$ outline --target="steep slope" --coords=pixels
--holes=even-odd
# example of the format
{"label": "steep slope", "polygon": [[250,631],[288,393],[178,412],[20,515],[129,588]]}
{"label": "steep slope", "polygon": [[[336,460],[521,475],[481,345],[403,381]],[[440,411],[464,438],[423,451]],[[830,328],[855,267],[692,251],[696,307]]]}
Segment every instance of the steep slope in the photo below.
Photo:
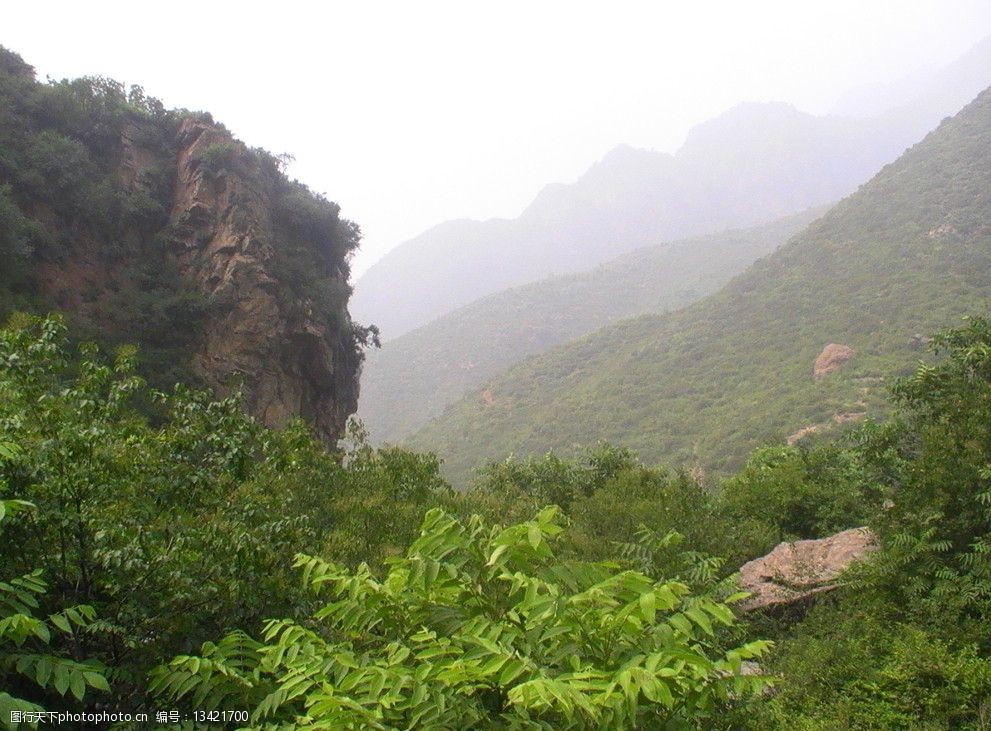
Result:
{"label": "steep slope", "polygon": [[328,443],[336,440],[357,403],[361,346],[369,332],[353,324],[348,313],[348,256],[358,243],[357,226],[339,217],[339,208],[283,175],[279,161],[264,151],[249,149],[207,115],[165,110],[159,102],[104,78],[44,84],[36,82],[32,69],[13,53],[0,48],[0,250],[6,265],[0,276],[0,316],[13,309],[66,311],[76,336],[141,346],[141,370],[159,386],[179,380],[212,386],[221,393],[241,387],[250,410],[267,425],[278,426],[295,416],[305,417]]}
{"label": "steep slope", "polygon": [[967,312],[986,312],[991,296],[991,93],[990,89],[773,255],[763,258],[719,293],[673,314],[630,319],[532,359],[490,381],[411,439],[415,446],[439,450],[454,475],[462,475],[482,459],[517,452],[536,452],[604,439],[636,449],[649,459],[695,460],[714,468],[734,467],[749,450],[770,439],[800,438],[800,429],[827,429],[879,408],[884,386],[882,375],[907,370],[922,356],[920,334],[954,324]]}
{"label": "steep slope", "polygon": [[382,350],[370,351],[363,367],[359,414],[375,441],[396,442],[407,437],[472,388],[528,356],[545,351],[622,318],[677,309],[715,291],[763,255],[769,253],[823,212],[819,208],[759,227],[729,231],[700,238],[646,248],[622,256],[591,271],[544,280],[487,296],[383,345]]}
{"label": "steep slope", "polygon": [[572,184],[547,186],[516,220],[448,221],[395,248],[358,280],[351,310],[361,319],[378,324],[386,341],[487,294],[549,276],[583,271],[639,246],[766,222],[842,198],[934,127],[942,117],[954,113],[991,82],[991,67],[980,47],[916,88],[910,100],[893,93],[897,109],[868,118],[814,117],[782,104],[744,104],[694,129],[675,156],[619,146]]}

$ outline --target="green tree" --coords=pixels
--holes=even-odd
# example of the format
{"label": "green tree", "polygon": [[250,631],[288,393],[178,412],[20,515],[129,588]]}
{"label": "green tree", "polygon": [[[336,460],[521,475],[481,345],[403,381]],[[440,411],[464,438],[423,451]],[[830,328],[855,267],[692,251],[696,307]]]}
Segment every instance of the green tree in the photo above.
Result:
{"label": "green tree", "polygon": [[557,508],[546,508],[532,520],[505,528],[487,526],[478,516],[463,522],[438,509],[427,512],[419,537],[380,579],[364,564],[353,571],[305,554],[296,558],[305,581],[327,598],[307,625],[287,620],[269,621],[259,643],[239,633],[204,646],[201,656],[180,656],[154,674],[153,689],[169,700],[185,699],[197,707],[251,707],[253,726],[281,722],[316,728],[628,728],[639,725],[677,729],[716,712],[722,703],[760,692],[766,680],[740,675],[743,660],[764,654],[769,644],[755,641],[720,654],[713,651],[714,626],[733,624],[733,613],[725,603],[691,595],[687,586],[676,581],[656,581],[636,571],[617,571],[613,565],[562,561],[553,552],[554,538],[563,530]]}
{"label": "green tree", "polygon": [[[900,411],[897,423],[875,434],[865,445],[889,476],[889,508],[876,524],[886,548],[878,571],[883,586],[907,605],[944,620],[948,614],[967,622],[988,615],[991,608],[991,320],[975,316],[965,326],[935,335],[932,348],[944,357],[934,365],[920,364],[915,374],[898,382],[891,391]],[[982,638],[991,643],[991,633],[983,631]]]}
{"label": "green tree", "polygon": [[[109,691],[103,667],[95,661],[79,661],[72,656],[80,650],[77,635],[91,627],[95,618],[93,607],[86,605],[66,607],[45,616],[41,603],[48,587],[39,568],[18,577],[0,577],[0,727],[15,728],[19,725],[12,720],[12,712],[51,710],[64,706],[63,698],[69,694],[81,703],[91,689]],[[0,499],[0,538],[6,522],[19,513],[26,513],[35,507],[26,501]],[[14,462],[20,455],[20,450],[10,443],[0,441],[0,462]],[[0,492],[6,492],[6,485],[0,477]]]}
{"label": "green tree", "polygon": [[[291,559],[296,552],[326,553],[347,566],[366,561],[376,565],[411,541],[425,512],[445,491],[436,459],[399,450],[375,451],[362,444],[344,456],[328,452],[300,422],[278,431],[264,429],[246,414],[237,396],[217,401],[211,394],[178,387],[168,393],[151,390],[135,373],[135,350],[124,348],[110,361],[89,344],[72,354],[61,319],[18,316],[0,334],[0,430],[23,447],[20,459],[0,466],[10,497],[39,505],[11,526],[0,545],[0,567],[24,574],[43,568],[51,606],[91,605],[96,609],[103,631],[78,637],[79,657],[94,657],[114,669],[115,703],[132,709],[144,702],[146,672],[165,658],[194,649],[206,640],[237,628],[257,626],[265,617],[305,618],[313,602],[299,583]],[[149,403],[155,408],[153,421],[137,406]]]}

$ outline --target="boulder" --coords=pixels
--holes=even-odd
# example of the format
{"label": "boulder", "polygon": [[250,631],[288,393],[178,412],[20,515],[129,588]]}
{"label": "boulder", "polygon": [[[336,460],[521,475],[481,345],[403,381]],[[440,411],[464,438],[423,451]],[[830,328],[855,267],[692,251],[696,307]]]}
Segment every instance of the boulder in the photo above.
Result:
{"label": "boulder", "polygon": [[753,595],[740,606],[744,611],[776,608],[802,602],[817,594],[834,589],[839,585],[837,579],[843,571],[878,548],[875,536],[867,528],[853,528],[825,538],[780,543],[769,554],[746,563],[740,570],[740,582],[744,590]]}

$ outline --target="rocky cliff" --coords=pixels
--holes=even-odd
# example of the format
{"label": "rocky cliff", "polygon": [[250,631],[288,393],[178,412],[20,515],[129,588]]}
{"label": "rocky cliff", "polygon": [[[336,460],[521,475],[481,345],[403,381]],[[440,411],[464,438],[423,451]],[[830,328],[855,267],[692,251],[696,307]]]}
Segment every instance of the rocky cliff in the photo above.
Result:
{"label": "rocky cliff", "polygon": [[[104,79],[40,84],[6,51],[0,69],[0,102],[12,112],[0,121],[0,208],[7,206],[21,230],[0,215],[0,247],[20,230],[28,231],[24,257],[29,275],[7,299],[7,308],[65,310],[81,336],[138,344],[164,386],[180,373],[223,394],[242,389],[249,410],[268,426],[281,426],[296,415],[305,418],[328,444],[336,441],[357,403],[362,348],[371,331],[353,323],[346,308],[350,294],[348,258],[360,239],[357,226],[339,216],[338,206],[284,176],[280,159],[244,145],[207,115],[165,110],[156,102]],[[89,174],[62,186],[49,172],[68,154]]]}
{"label": "rocky cliff", "polygon": [[[273,181],[250,177],[224,168],[212,174],[205,163],[209,150],[232,144],[229,134],[213,126],[187,118],[178,131],[177,177],[171,216],[173,251],[184,276],[191,278],[205,296],[224,305],[212,309],[204,324],[201,344],[193,356],[193,369],[222,392],[236,375],[242,377],[250,409],[268,426],[280,426],[293,416],[305,416],[323,437],[333,441],[341,434],[345,420],[357,407],[359,362],[352,333],[347,328],[341,333],[338,323],[350,323],[344,302],[337,304],[336,318],[321,315],[317,304],[304,292],[291,292],[292,282],[282,281],[274,269],[273,208],[277,193]],[[323,274],[347,288],[347,269],[343,260]],[[232,160],[243,160],[249,153],[234,142]]]}

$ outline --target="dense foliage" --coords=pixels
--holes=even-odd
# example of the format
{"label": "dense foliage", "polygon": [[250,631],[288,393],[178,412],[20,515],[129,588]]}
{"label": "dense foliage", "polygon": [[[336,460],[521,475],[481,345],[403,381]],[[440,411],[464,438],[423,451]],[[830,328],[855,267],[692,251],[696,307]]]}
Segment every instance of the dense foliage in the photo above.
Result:
{"label": "dense foliage", "polygon": [[244,414],[237,397],[216,402],[206,394],[179,387],[167,394],[149,389],[135,373],[134,349],[122,349],[112,362],[104,362],[92,346],[84,346],[78,358],[72,356],[61,320],[18,317],[0,336],[0,435],[21,447],[22,455],[0,469],[7,497],[37,506],[5,527],[1,565],[13,576],[42,571],[51,608],[85,604],[96,609],[99,627],[78,639],[78,652],[108,665],[118,699],[127,706],[141,701],[145,673],[161,659],[235,627],[250,626],[269,616],[292,616],[308,607],[290,564],[296,551],[329,551],[343,561],[372,560],[400,550],[413,535],[425,508],[426,497],[439,489],[435,461],[404,453],[356,448],[345,461],[326,453],[300,425],[278,433],[265,430]]}
{"label": "dense foliage", "polygon": [[883,550],[876,561],[862,569],[850,589],[819,607],[802,623],[789,629],[774,667],[787,678],[762,722],[805,729],[986,728],[991,707],[991,650],[988,545],[991,528],[989,501],[991,450],[991,321],[977,317],[965,327],[936,336],[934,347],[945,356],[935,366],[920,365],[915,374],[898,382],[891,390],[898,415],[889,425],[864,429],[852,451],[864,464],[860,480],[876,495],[870,523],[881,538]]}
{"label": "dense foliage", "polygon": [[[487,457],[565,450],[602,439],[629,447],[651,460],[687,462],[698,458],[707,469],[736,470],[755,448],[815,425],[820,436],[867,412],[884,413],[884,379],[909,372],[923,351],[917,337],[951,325],[957,317],[985,308],[991,281],[991,90],[982,95],[782,248],[761,260],[717,294],[671,314],[630,319],[530,359],[483,384],[408,441],[415,448],[437,451],[446,461],[451,479],[464,484],[469,470]],[[816,380],[812,374],[814,360],[829,342],[851,346],[857,355],[838,372]]]}
{"label": "dense foliage", "polygon": [[171,698],[251,707],[253,724],[277,721],[318,728],[578,728],[683,727],[691,720],[709,717],[719,704],[758,693],[766,683],[760,678],[739,675],[743,661],[762,655],[768,645],[759,641],[725,651],[713,649],[715,623],[732,624],[734,615],[725,604],[689,594],[688,586],[674,581],[656,581],[636,571],[618,572],[610,565],[559,561],[550,546],[562,528],[552,507],[523,524],[490,528],[476,517],[464,524],[437,509],[427,513],[419,536],[402,559],[394,561],[381,579],[364,564],[354,572],[306,555],[296,559],[309,583],[327,594],[329,602],[316,612],[313,628],[287,621],[269,621],[262,642],[247,642],[240,633],[204,647],[203,657],[181,657],[157,673],[153,687]]}
{"label": "dense foliage", "polygon": [[167,112],[157,100],[145,96],[139,87],[130,88],[105,78],[88,78],[44,84],[35,81],[33,69],[10,51],[0,48],[0,250],[6,265],[2,305],[21,304],[34,292],[33,262],[59,262],[74,247],[93,245],[93,254],[108,263],[120,257],[123,248],[152,244],[152,233],[164,226],[171,194],[172,174],[164,164],[147,172],[145,186],[124,187],[117,174],[123,128],[132,126],[144,145],[164,156],[169,155],[178,114]]}
{"label": "dense foliage", "polygon": [[[237,725],[339,727],[808,728],[982,728],[991,695],[988,467],[991,462],[991,322],[979,318],[934,339],[935,359],[892,387],[895,416],[885,424],[866,424],[838,443],[761,449],[730,479],[645,466],[630,452],[600,444],[575,461],[552,455],[491,463],[467,493],[452,493],[440,477],[437,459],[397,449],[374,450],[355,428],[341,454],[326,453],[300,424],[274,433],[243,415],[236,398],[220,401],[188,389],[154,392],[135,374],[132,348],[108,361],[91,345],[73,355],[61,321],[18,316],[0,335],[0,477],[4,513],[0,546],[0,698],[5,710],[170,707],[245,711]],[[734,614],[736,567],[782,540],[822,535],[865,523],[877,533],[883,549],[808,613]],[[153,419],[139,403],[155,404]]]}
{"label": "dense foliage", "polygon": [[[70,692],[77,702],[83,702],[93,690],[110,691],[102,667],[97,663],[76,661],[67,653],[78,654],[79,635],[95,625],[93,607],[82,605],[61,608],[47,617],[40,613],[40,600],[44,599],[47,587],[39,568],[21,576],[0,576],[0,722],[6,727],[11,721],[11,712],[41,711],[46,709],[28,699],[43,697],[46,692],[66,697]],[[35,507],[26,501],[0,499],[0,532],[6,521]],[[9,463],[18,459],[21,451],[14,445],[0,442],[0,459]],[[0,490],[6,493],[6,484],[0,479]]]}

